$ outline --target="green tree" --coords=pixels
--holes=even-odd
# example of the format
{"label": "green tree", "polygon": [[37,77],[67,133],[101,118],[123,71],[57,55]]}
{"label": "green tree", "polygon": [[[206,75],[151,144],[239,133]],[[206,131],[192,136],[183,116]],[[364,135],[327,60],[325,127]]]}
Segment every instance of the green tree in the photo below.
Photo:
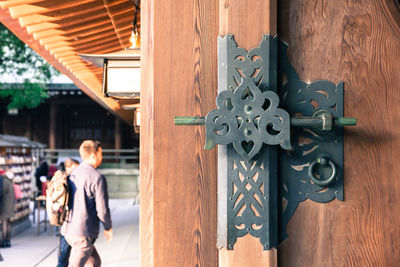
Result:
{"label": "green tree", "polygon": [[24,86],[22,89],[8,88],[3,88],[1,79],[0,82],[0,97],[10,98],[10,102],[7,107],[9,109],[34,108],[40,105],[46,99],[49,97],[47,93],[45,84],[51,80],[51,77],[59,75],[58,71],[56,70],[41,57],[28,46],[24,43],[2,24],[0,22],[0,77],[5,75],[13,77],[24,76],[31,77],[24,79]]}

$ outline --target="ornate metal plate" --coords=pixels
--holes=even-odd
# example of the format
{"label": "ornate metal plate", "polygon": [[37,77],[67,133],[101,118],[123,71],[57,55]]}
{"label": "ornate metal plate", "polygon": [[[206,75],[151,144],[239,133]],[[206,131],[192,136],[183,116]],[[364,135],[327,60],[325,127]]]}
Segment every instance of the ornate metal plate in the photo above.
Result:
{"label": "ornate metal plate", "polygon": [[[343,127],[334,127],[332,131],[321,132],[311,128],[297,127],[293,127],[291,139],[293,147],[293,151],[280,151],[279,165],[280,191],[280,197],[282,205],[280,217],[280,225],[279,242],[283,241],[287,236],[286,228],[287,224],[297,208],[299,203],[307,199],[317,202],[327,203],[335,198],[343,200]],[[281,101],[281,107],[290,113],[290,117],[303,116],[311,116],[320,110],[326,110],[332,113],[333,117],[343,117],[343,82],[336,85],[328,81],[316,81],[308,84],[300,80],[297,74],[287,58],[287,45],[279,41],[279,78],[278,83],[280,86],[279,93]],[[336,167],[337,177],[334,183],[328,186],[323,187],[313,183],[308,175],[310,164],[322,156],[324,156],[330,159]],[[317,171],[324,177],[329,176],[332,171],[331,167],[321,168]]]}
{"label": "ornate metal plate", "polygon": [[247,51],[237,46],[230,34],[218,40],[219,62],[219,94],[217,98],[218,109],[210,112],[206,118],[207,148],[211,148],[216,144],[227,144],[226,150],[219,154],[219,169],[218,204],[218,245],[232,249],[238,237],[249,234],[260,239],[264,249],[269,249],[278,245],[278,207],[277,147],[268,145],[279,145],[286,149],[290,149],[290,119],[287,113],[278,107],[279,99],[276,93],[277,87],[277,59],[278,43],[277,39],[264,36],[259,47]]}
{"label": "ornate metal plate", "polygon": [[[343,82],[336,85],[328,81],[318,81],[308,84],[300,80],[287,58],[287,46],[276,38],[265,35],[257,48],[247,51],[237,46],[231,34],[218,39],[219,65],[219,94],[217,98],[217,109],[210,112],[206,118],[206,148],[210,149],[217,144],[227,145],[219,150],[218,211],[218,246],[233,249],[235,243],[239,237],[249,234],[260,239],[264,249],[275,247],[287,237],[286,226],[301,201],[308,199],[319,202],[327,202],[335,198],[343,200],[342,159],[343,130],[339,126],[328,132],[321,132],[312,128],[296,127],[290,128],[290,117],[301,116],[311,116],[324,110],[336,117],[343,117]],[[315,170],[319,177],[333,177],[336,171],[337,176],[329,186],[321,186],[312,181],[319,181],[314,175]],[[328,160],[329,164],[319,164],[321,157]],[[277,145],[285,149],[291,149],[291,142],[294,149],[277,151]],[[281,100],[281,108],[279,105],[278,92]],[[310,165],[312,176],[308,176]]]}
{"label": "ornate metal plate", "polygon": [[[269,57],[267,57],[269,38],[263,38],[260,44],[260,47],[252,49],[248,52],[242,48],[237,47],[232,35],[228,35],[219,40],[227,50],[224,66],[227,67],[227,82],[218,96],[216,101],[218,109],[209,112],[206,117],[206,149],[212,149],[216,144],[225,145],[233,143],[233,147],[239,155],[250,161],[260,150],[263,144],[275,145],[279,144],[283,149],[290,149],[290,119],[288,114],[285,110],[278,108],[279,102],[279,98],[277,94],[271,90],[276,91],[276,88],[268,88],[265,71],[268,70]],[[277,43],[276,38],[273,42]]]}

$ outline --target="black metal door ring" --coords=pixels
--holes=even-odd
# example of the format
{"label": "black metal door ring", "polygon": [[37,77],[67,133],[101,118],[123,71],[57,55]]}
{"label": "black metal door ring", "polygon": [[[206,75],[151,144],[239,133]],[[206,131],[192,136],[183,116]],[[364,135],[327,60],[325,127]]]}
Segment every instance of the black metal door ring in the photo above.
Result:
{"label": "black metal door ring", "polygon": [[[337,172],[336,165],[329,159],[325,157],[321,157],[316,160],[312,162],[309,168],[308,175],[312,181],[316,184],[320,186],[327,186],[331,184],[336,180],[336,176]],[[314,170],[317,165],[327,166],[328,164],[332,169],[332,173],[330,177],[326,179],[322,179],[315,177],[314,172]]]}

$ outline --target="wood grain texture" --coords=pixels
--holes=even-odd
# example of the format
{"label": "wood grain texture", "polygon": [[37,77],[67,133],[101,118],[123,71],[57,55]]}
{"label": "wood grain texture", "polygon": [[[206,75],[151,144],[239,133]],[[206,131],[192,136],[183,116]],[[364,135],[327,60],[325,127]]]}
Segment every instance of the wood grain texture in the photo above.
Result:
{"label": "wood grain texture", "polygon": [[219,267],[262,267],[277,266],[277,250],[275,249],[268,251],[264,251],[262,245],[258,239],[253,237],[249,235],[239,238],[235,246],[234,250],[221,249],[219,255]]}
{"label": "wood grain texture", "polygon": [[140,141],[140,214],[139,227],[140,257],[140,263],[142,267],[154,267],[154,209],[154,192],[153,188],[154,184],[154,111],[154,52],[154,1],[144,1],[141,5],[141,24],[144,30],[142,31],[141,40],[141,88],[142,86],[140,106],[141,114]]}
{"label": "wood grain texture", "polygon": [[259,45],[263,34],[268,34],[275,36],[277,32],[277,0],[219,0],[219,35],[234,34],[238,46],[248,50]]}
{"label": "wood grain texture", "polygon": [[140,217],[141,249],[141,266],[211,266],[218,266],[218,255],[216,245],[216,151],[204,151],[205,129],[201,126],[174,126],[173,116],[203,116],[210,110],[214,108],[217,89],[217,64],[216,43],[218,31],[217,11],[218,7],[216,0],[200,1],[196,0],[182,1],[178,4],[172,0],[153,0],[143,2],[141,10],[142,28],[142,77],[143,91],[141,103],[142,122],[141,129],[141,213]]}
{"label": "wood grain texture", "polygon": [[284,0],[279,2],[278,26],[280,38],[289,44],[289,58],[302,80],[309,81],[325,79],[335,82],[344,81],[345,87],[345,116],[358,117],[358,126],[345,131],[344,162],[344,178],[345,202],[333,201],[327,204],[319,204],[307,201],[300,205],[288,226],[289,238],[280,245],[278,254],[280,266],[300,267],[305,266],[399,266],[400,258],[400,179],[400,156],[398,152],[400,148],[400,129],[397,124],[400,120],[400,87],[400,40],[383,10],[379,0],[341,1],[328,1]]}
{"label": "wood grain texture", "polygon": [[[276,35],[277,29],[277,23],[276,19],[277,13],[277,4],[276,0],[219,0],[219,34],[224,35],[229,33],[234,34],[234,38],[238,45],[248,50],[259,45],[261,39],[264,34]],[[277,266],[277,250],[264,251],[259,239],[253,238],[248,235],[237,240],[234,250],[229,251],[225,248],[219,249],[219,265],[222,267],[268,267]]]}

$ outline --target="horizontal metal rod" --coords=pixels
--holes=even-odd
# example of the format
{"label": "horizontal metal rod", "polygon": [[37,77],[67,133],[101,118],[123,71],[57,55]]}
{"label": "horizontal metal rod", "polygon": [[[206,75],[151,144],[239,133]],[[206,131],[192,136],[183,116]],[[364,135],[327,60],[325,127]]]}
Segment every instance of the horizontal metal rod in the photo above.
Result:
{"label": "horizontal metal rod", "polygon": [[357,125],[357,118],[341,117],[337,118],[334,118],[334,125],[343,126],[352,126]]}
{"label": "horizontal metal rod", "polygon": [[175,125],[205,125],[205,117],[175,117],[174,120]]}
{"label": "horizontal metal rod", "polygon": [[[293,117],[295,118],[291,118],[291,125],[294,126],[308,127],[315,126],[322,126],[323,124],[323,119],[319,118],[307,117]],[[175,125],[205,125],[205,117],[175,117],[174,120]],[[357,124],[357,119],[355,118],[351,118],[341,117],[339,118],[333,118],[333,124],[336,126],[353,126]]]}
{"label": "horizontal metal rod", "polygon": [[291,118],[291,126],[301,126],[305,127],[310,126],[319,126],[323,124],[323,120],[321,118],[303,117],[293,117],[295,118]]}

